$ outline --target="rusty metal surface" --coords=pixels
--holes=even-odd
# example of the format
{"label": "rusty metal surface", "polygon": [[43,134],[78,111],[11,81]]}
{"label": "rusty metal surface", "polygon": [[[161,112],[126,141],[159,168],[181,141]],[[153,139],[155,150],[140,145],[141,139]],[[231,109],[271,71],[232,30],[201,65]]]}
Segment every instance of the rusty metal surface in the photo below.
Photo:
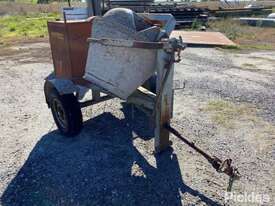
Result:
{"label": "rusty metal surface", "polygon": [[134,48],[152,49],[162,49],[164,46],[164,42],[153,42],[135,41],[128,40],[114,39],[104,39],[88,38],[88,42],[95,42],[105,46],[125,47]]}
{"label": "rusty metal surface", "polygon": [[181,36],[183,40],[183,42],[187,44],[188,45],[195,45],[200,46],[198,45],[205,46],[236,46],[236,44],[230,40],[223,34],[219,32],[208,32],[188,31],[182,31],[177,30],[173,31],[170,37],[180,38],[178,37]]}
{"label": "rusty metal surface", "polygon": [[86,21],[81,20],[77,21],[68,21],[65,23],[62,21],[48,22],[48,27],[50,44],[51,48],[54,67],[56,77],[61,78],[69,78],[69,79],[82,77],[84,75],[85,67],[87,56],[88,48],[87,39],[91,34],[91,27],[93,18],[91,18]]}
{"label": "rusty metal surface", "polygon": [[161,152],[167,149],[171,144],[169,137],[169,131],[164,128],[163,125],[170,124],[170,119],[172,118],[173,108],[173,91],[172,87],[173,83],[174,68],[174,64],[171,62],[173,53],[171,54],[159,49],[158,54],[157,77],[157,82],[156,88],[157,86],[156,94],[155,107],[153,113],[153,117],[155,117],[155,138],[154,145],[156,154],[157,153]]}
{"label": "rusty metal surface", "polygon": [[235,179],[236,179],[240,178],[240,174],[236,168],[232,166],[232,161],[231,159],[227,159],[223,161],[217,157],[213,156],[213,157],[205,152],[201,149],[195,145],[195,143],[188,140],[181,135],[178,131],[168,124],[167,123],[164,127],[170,132],[180,139],[186,144],[195,150],[203,156],[213,167],[217,172],[223,173],[227,174],[230,178]]}

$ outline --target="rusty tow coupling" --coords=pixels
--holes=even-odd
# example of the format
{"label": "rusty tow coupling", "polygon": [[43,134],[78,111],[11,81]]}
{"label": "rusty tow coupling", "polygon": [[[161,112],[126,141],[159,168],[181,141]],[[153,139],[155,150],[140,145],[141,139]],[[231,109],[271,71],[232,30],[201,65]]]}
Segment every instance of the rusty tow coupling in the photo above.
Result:
{"label": "rusty tow coupling", "polygon": [[177,63],[181,61],[181,51],[183,51],[186,47],[186,45],[183,41],[181,36],[179,36],[179,39],[173,38],[169,39],[169,43],[167,44],[165,44],[164,49],[167,53],[174,53],[174,55],[171,55],[171,59],[167,61],[166,69],[169,69],[173,63]]}
{"label": "rusty tow coupling", "polygon": [[213,156],[213,157],[208,154],[201,149],[199,148],[192,142],[183,137],[179,132],[168,124],[165,124],[164,127],[165,128],[181,140],[186,144],[195,150],[208,160],[208,161],[213,167],[217,172],[226,174],[230,177],[229,181],[229,185],[227,189],[229,191],[231,191],[233,181],[239,179],[240,177],[240,173],[239,173],[237,168],[232,166],[232,159],[227,159],[223,161],[217,157]]}

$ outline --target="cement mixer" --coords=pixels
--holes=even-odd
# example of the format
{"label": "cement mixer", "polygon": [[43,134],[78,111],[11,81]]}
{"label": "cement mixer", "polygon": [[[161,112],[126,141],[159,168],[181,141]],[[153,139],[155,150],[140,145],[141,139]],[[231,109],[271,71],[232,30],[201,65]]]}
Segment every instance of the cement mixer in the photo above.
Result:
{"label": "cement mixer", "polygon": [[[128,9],[117,8],[109,11],[102,16],[91,16],[85,19],[71,20],[64,13],[64,20],[48,22],[49,35],[54,67],[54,72],[46,78],[44,89],[47,104],[51,110],[58,129],[64,136],[76,136],[81,132],[83,121],[81,108],[93,105],[114,98],[118,98],[134,105],[153,119],[155,137],[154,146],[155,152],[159,153],[167,149],[171,144],[168,134],[172,133],[205,157],[217,171],[225,173],[234,179],[237,175],[237,170],[231,166],[231,159],[222,161],[216,157],[212,157],[181,136],[170,124],[173,113],[173,86],[174,64],[180,61],[181,52],[185,47],[181,39],[168,38],[177,23],[171,14],[138,14]],[[83,101],[83,93],[92,90],[92,99]]]}
{"label": "cement mixer", "polygon": [[[57,126],[61,133],[67,136],[76,136],[81,130],[83,121],[80,108],[98,103],[116,97],[143,108],[148,112],[150,116],[155,115],[155,151],[161,151],[169,146],[169,132],[160,126],[170,121],[172,116],[173,92],[172,91],[174,62],[179,62],[180,52],[185,47],[179,39],[169,39],[170,34],[174,28],[176,22],[172,16],[168,14],[155,15],[145,14],[139,15],[128,9],[118,9],[109,10],[104,16],[93,16],[83,20],[69,20],[48,22],[49,35],[54,65],[54,73],[47,77],[45,84],[45,91],[46,101],[51,109]],[[92,90],[92,99],[82,103],[79,95],[82,91],[87,89]]]}

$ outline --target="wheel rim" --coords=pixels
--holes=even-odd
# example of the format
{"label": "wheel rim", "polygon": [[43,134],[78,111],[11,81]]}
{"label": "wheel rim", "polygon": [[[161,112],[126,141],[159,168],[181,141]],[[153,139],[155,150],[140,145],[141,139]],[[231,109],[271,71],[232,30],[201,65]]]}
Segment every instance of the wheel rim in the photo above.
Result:
{"label": "wheel rim", "polygon": [[57,120],[60,126],[64,129],[68,128],[66,127],[68,126],[66,113],[64,108],[60,101],[58,99],[54,99],[53,102],[53,109]]}

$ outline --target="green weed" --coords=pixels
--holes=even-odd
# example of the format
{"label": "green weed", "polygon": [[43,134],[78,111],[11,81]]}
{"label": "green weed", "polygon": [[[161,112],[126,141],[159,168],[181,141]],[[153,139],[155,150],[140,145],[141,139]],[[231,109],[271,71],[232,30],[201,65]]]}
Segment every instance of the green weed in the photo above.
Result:
{"label": "green weed", "polygon": [[22,15],[8,16],[0,17],[0,37],[2,42],[6,40],[22,38],[26,38],[43,37],[47,36],[47,21],[49,20],[53,20],[59,17],[57,16],[59,15],[51,13],[47,14],[40,13],[42,14],[34,14]]}

